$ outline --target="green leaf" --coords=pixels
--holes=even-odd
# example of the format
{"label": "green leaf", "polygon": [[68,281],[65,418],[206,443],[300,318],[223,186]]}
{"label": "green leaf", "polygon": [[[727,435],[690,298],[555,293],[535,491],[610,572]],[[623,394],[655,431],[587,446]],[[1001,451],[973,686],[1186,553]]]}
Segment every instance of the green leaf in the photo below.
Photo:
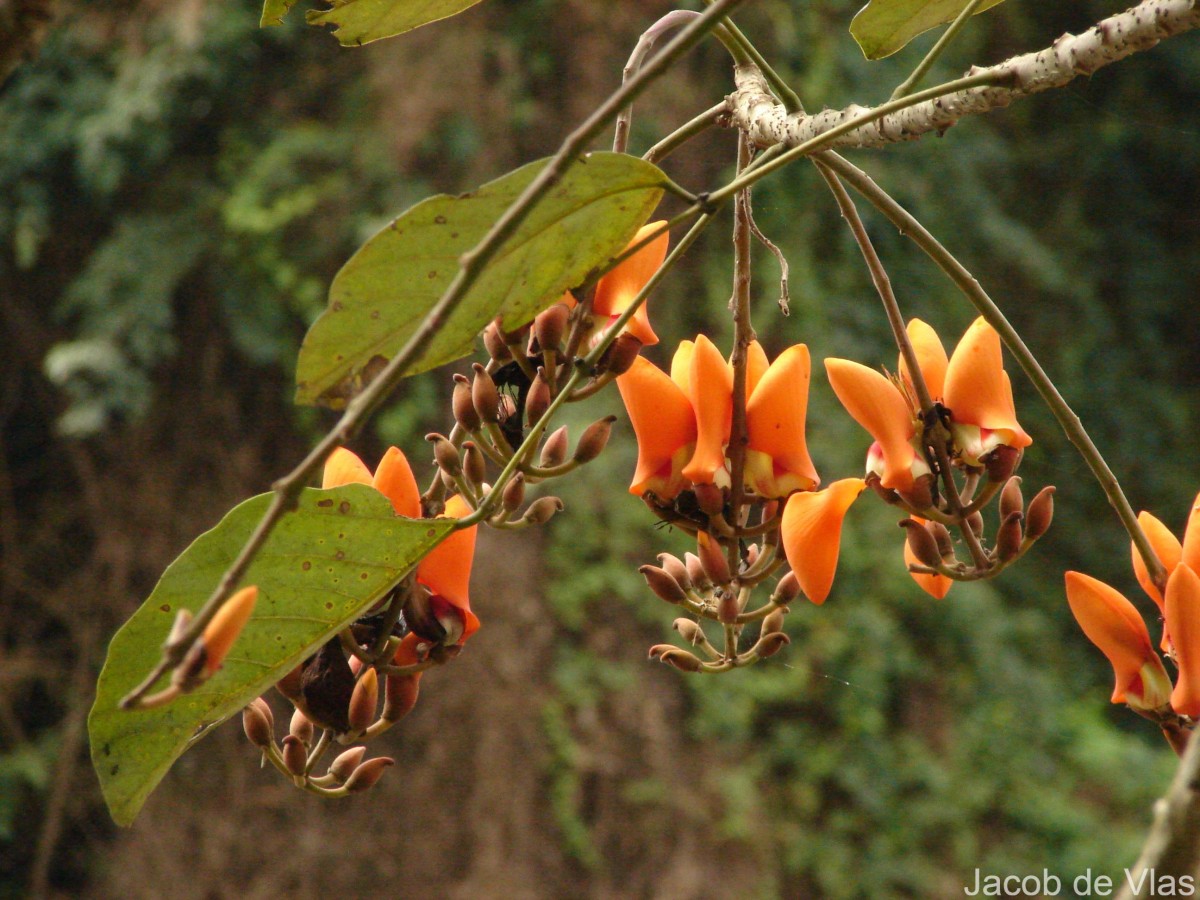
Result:
{"label": "green leaf", "polygon": [[[914,37],[934,27],[953,21],[967,5],[970,0],[871,0],[853,19],[850,28],[851,33],[868,59],[880,59],[891,55],[901,49]],[[997,5],[1003,0],[985,0],[977,10],[977,14]]]}
{"label": "green leaf", "polygon": [[[477,4],[481,0],[329,0],[329,8],[309,10],[305,19],[312,25],[335,25],[334,35],[343,46],[357,46],[404,33],[426,24],[453,16]],[[260,27],[280,25],[297,0],[265,0]]]}
{"label": "green leaf", "polygon": [[296,510],[282,517],[243,581],[259,587],[255,611],[218,672],[202,686],[164,706],[145,710],[120,710],[117,703],[158,663],[162,644],[180,608],[197,611],[239,551],[271,501],[270,493],[251,498],[230,511],[215,528],[200,536],[165,572],[152,594],[112,640],[88,722],[92,760],[111,814],[119,825],[129,825],[174,761],[212,728],[245,706],[385,595],[424,554],[453,529],[451,520],[412,520],[396,517],[389,500],[369,486],[354,484],[330,490],[304,489]]}
{"label": "green leaf", "polygon": [[260,20],[260,27],[281,26],[286,16],[298,0],[265,0],[262,14]]}
{"label": "green leaf", "polygon": [[[329,307],[314,323],[303,342],[297,368],[297,402],[341,405],[407,342],[458,272],[460,255],[472,249],[545,165],[545,160],[529,164],[464,196],[438,195],[417,204],[373,237],[344,265],[331,286]],[[502,314],[507,327],[519,327],[622,250],[661,199],[665,176],[655,166],[625,154],[592,153],[570,168],[502,247],[409,372],[414,375],[472,352],[476,336],[491,319]]]}

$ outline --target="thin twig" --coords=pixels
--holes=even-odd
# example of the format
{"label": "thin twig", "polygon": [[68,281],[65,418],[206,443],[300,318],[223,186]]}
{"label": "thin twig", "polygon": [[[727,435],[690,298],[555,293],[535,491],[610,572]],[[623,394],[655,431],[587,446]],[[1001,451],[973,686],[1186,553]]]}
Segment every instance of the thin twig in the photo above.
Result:
{"label": "thin twig", "polygon": [[984,0],[970,0],[912,72],[893,92],[890,99],[896,99],[908,95],[923,78],[945,49],[962,30]]}
{"label": "thin twig", "polygon": [[[733,234],[733,293],[731,302],[734,330],[733,348],[730,361],[733,369],[732,410],[728,451],[730,470],[730,509],[735,524],[741,524],[741,509],[744,498],[745,459],[748,441],[746,414],[746,392],[749,345],[755,338],[750,316],[752,235],[750,230],[749,187],[735,196]],[[739,173],[750,163],[753,153],[749,139],[739,134],[737,164]],[[730,570],[737,573],[740,560],[740,542],[735,539],[728,543],[728,558]]]}

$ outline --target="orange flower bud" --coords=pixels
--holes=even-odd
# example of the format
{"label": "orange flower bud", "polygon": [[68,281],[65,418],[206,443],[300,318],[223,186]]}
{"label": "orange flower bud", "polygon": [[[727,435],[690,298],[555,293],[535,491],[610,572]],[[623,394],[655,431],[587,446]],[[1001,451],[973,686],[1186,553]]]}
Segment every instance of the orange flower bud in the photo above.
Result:
{"label": "orange flower bud", "polygon": [[723,548],[717,539],[708,533],[702,531],[697,533],[698,557],[709,580],[715,585],[727,585],[731,580],[731,571]]}
{"label": "orange flower bud", "polygon": [[1164,606],[1166,629],[1174,649],[1179,672],[1177,682],[1171,695],[1171,704],[1177,713],[1194,718],[1200,717],[1200,577],[1185,563],[1180,563],[1172,573],[1168,581]]}

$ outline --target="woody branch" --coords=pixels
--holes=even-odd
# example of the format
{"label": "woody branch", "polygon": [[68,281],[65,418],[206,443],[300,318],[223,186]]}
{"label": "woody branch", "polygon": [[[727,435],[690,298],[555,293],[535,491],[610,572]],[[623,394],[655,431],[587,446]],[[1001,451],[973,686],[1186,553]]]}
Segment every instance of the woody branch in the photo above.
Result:
{"label": "woody branch", "polygon": [[[1079,75],[1090,75],[1105,66],[1156,45],[1159,41],[1200,27],[1200,10],[1194,0],[1147,0],[1125,11],[1103,20],[1079,35],[1065,34],[1044,50],[1013,57],[991,68],[972,67],[968,75],[994,73],[996,83],[959,91],[891,113],[836,138],[829,147],[875,147],[945,131],[965,116],[989,112],[1027,96],[1064,85]],[[758,147],[780,144],[796,146],[868,111],[859,105],[814,114],[790,113],[771,94],[767,80],[756,66],[738,66],[735,70],[736,91],[725,100],[732,124],[747,134]]]}

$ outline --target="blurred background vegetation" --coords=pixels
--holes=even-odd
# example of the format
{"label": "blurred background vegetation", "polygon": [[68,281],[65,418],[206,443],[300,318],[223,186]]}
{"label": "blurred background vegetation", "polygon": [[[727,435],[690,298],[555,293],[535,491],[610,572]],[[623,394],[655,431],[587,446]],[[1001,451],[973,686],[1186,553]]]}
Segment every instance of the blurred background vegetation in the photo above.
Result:
{"label": "blurred background vegetation", "polygon": [[[1021,470],[1028,488],[1059,486],[1056,525],[1028,558],[993,584],[957,585],[944,602],[931,601],[903,573],[897,516],[867,496],[851,511],[835,593],[824,607],[794,607],[789,650],[752,670],[690,679],[644,660],[646,646],[665,639],[674,612],[647,592],[635,566],[687,548],[679,535],[655,529],[625,488],[635,452],[626,426],[589,475],[563,486],[568,512],[538,535],[491,536],[482,544],[472,596],[485,628],[455,665],[427,676],[422,704],[380,748],[400,761],[373,793],[325,805],[264,771],[233,724],[180,761],[127,832],[110,824],[87,760],[83,724],[108,638],[148,593],[166,564],[227,509],[291,467],[331,417],[289,404],[295,351],[337,268],[376,227],[431,191],[463,191],[548,152],[616,82],[635,37],[669,4],[629,0],[491,0],[454,19],[353,52],[300,23],[262,32],[252,1],[156,0],[94,4],[63,0],[46,44],[0,93],[0,896],[357,896],[378,891],[451,897],[956,897],[977,868],[1000,873],[1116,874],[1131,863],[1174,759],[1152,727],[1107,702],[1111,673],[1071,620],[1062,595],[1062,570],[1077,567],[1135,593],[1126,539],[1081,463],[1019,375],[1013,376],[1022,423],[1037,439]],[[1200,55],[1190,34],[1063,89],[914,144],[851,154],[962,257],[1016,323],[1120,474],[1133,503],[1180,529],[1195,492],[1200,330]],[[767,255],[757,261],[758,328],[769,352],[805,340],[816,358],[809,439],[825,482],[859,473],[866,437],[836,406],[818,361],[833,354],[891,366],[888,331],[854,247],[816,173],[799,165],[756,192],[758,220],[792,262],[792,316],[777,314],[777,268]],[[882,63],[865,63],[846,31],[855,2],[761,0],[740,21],[814,108],[884,100],[930,41]],[[1094,0],[1075,4],[1008,3],[979,18],[939,67],[942,76],[1044,45],[1125,5]],[[715,228],[653,299],[661,365],[674,342],[703,329],[728,340],[729,240]],[[973,315],[949,284],[894,230],[863,210],[906,312],[934,323],[951,346]],[[637,106],[635,151],[730,91],[728,64],[718,47],[704,47]],[[370,459],[394,441],[420,459],[424,431],[447,426],[448,371],[413,380],[354,447]],[[733,136],[716,132],[690,145],[668,164],[676,179],[698,191],[730,172]],[[621,407],[614,391],[578,413],[579,424]]]}

